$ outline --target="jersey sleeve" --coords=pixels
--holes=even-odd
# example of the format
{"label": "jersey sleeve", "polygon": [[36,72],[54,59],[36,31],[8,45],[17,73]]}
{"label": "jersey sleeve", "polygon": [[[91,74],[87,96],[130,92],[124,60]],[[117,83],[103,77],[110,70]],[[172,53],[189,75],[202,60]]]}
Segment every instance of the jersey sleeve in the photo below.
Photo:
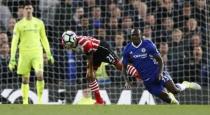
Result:
{"label": "jersey sleeve", "polygon": [[87,41],[87,42],[84,46],[84,53],[88,54],[89,53],[92,51],[93,51],[93,45],[91,41]]}
{"label": "jersey sleeve", "polygon": [[149,43],[148,47],[149,45],[149,54],[153,55],[154,56],[160,55],[160,54],[156,46],[153,42],[149,41],[148,43]]}
{"label": "jersey sleeve", "polygon": [[20,36],[20,31],[18,27],[18,23],[16,23],[13,31],[13,34],[11,48],[11,59],[15,59],[15,57],[17,49]]}
{"label": "jersey sleeve", "polygon": [[46,35],[44,23],[41,21],[40,24],[41,28],[40,31],[41,41],[45,51],[46,52],[48,56],[52,54],[51,53],[49,43]]}

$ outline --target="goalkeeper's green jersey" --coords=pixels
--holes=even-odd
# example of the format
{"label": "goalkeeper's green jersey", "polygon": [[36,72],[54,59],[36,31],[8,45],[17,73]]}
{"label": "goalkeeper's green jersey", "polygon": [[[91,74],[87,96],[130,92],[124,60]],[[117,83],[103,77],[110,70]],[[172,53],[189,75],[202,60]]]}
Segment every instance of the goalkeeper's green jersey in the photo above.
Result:
{"label": "goalkeeper's green jersey", "polygon": [[33,17],[32,18],[31,20],[26,20],[28,19],[24,18],[18,22],[16,23],[14,28],[12,41],[11,50],[11,58],[15,58],[16,50],[17,52],[17,46],[19,49],[19,53],[25,53],[29,52],[38,51],[42,52],[43,48],[43,46],[45,51],[48,55],[50,54],[50,50],[49,43],[47,39],[45,31],[45,27],[43,21],[37,18]]}

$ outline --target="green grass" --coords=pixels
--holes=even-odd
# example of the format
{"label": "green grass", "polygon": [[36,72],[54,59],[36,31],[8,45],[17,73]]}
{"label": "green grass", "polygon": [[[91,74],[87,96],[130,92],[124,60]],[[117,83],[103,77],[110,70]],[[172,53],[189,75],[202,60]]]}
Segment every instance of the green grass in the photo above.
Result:
{"label": "green grass", "polygon": [[0,105],[0,115],[210,115],[210,106],[208,105],[178,105],[180,106],[174,105],[157,105],[153,106],[145,105],[108,105],[104,106],[96,105],[83,106],[79,105]]}

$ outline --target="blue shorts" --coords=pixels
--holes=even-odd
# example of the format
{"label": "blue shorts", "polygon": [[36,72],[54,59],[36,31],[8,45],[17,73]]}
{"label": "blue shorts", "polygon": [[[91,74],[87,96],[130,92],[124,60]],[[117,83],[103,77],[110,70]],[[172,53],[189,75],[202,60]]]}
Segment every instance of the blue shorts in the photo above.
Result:
{"label": "blue shorts", "polygon": [[146,88],[146,90],[147,90],[152,94],[156,96],[159,96],[161,92],[163,92],[165,84],[167,81],[172,80],[172,79],[168,72],[166,71],[164,71],[163,74],[163,79],[161,81],[157,81],[155,78],[152,82],[148,83],[144,83],[144,84]]}

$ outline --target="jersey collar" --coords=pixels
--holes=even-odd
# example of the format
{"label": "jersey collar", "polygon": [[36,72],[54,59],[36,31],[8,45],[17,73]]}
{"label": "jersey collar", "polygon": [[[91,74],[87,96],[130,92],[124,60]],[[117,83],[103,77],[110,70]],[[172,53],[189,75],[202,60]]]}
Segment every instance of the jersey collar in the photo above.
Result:
{"label": "jersey collar", "polygon": [[141,46],[142,42],[142,39],[139,44],[137,46],[132,43],[134,42],[131,43],[133,47],[137,48]]}
{"label": "jersey collar", "polygon": [[33,20],[35,18],[32,16],[31,20],[27,20],[26,17],[23,17],[24,20],[29,21]]}

